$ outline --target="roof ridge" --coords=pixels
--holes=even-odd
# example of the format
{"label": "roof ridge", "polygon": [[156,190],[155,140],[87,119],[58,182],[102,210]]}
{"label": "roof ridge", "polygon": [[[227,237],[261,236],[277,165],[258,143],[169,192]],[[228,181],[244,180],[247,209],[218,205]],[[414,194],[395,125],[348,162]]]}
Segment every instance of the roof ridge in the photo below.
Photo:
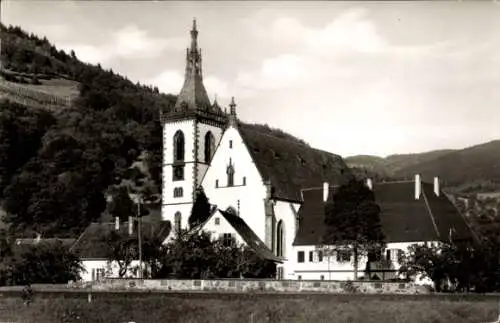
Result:
{"label": "roof ridge", "polygon": [[[305,191],[318,190],[323,190],[323,186],[319,186],[317,187],[313,187],[301,188],[301,191]],[[329,188],[337,188],[341,186],[342,185],[329,185]]]}
{"label": "roof ridge", "polygon": [[[305,143],[298,141],[303,139],[297,138],[299,140],[294,140],[290,138],[283,137],[277,136],[276,135],[265,132],[260,132],[252,129],[250,128],[254,125],[250,124],[244,124],[242,128],[247,131],[259,133],[259,135],[262,135],[285,141],[302,146],[307,147],[314,150],[318,150]],[[284,131],[278,128],[275,130],[283,131],[284,133]],[[261,124],[253,124],[255,125],[262,126]],[[293,136],[293,135],[287,133],[288,135]],[[244,127],[248,127],[249,125],[250,129]]]}
{"label": "roof ridge", "polygon": [[374,186],[375,185],[392,184],[408,183],[412,183],[415,181],[411,180],[396,180],[392,181],[383,181],[379,182],[375,181],[372,182]]}

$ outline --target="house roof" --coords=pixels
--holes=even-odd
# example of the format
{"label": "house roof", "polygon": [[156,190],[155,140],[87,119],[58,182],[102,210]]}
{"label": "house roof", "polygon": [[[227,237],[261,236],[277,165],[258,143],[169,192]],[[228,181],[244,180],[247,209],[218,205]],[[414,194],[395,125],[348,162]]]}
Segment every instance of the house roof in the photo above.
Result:
{"label": "house roof", "polygon": [[272,198],[281,199],[291,201],[302,202],[301,189],[306,187],[321,186],[325,181],[334,184],[341,184],[347,179],[352,177],[351,171],[340,156],[324,151],[313,148],[299,141],[277,136],[261,130],[262,126],[239,123],[238,129],[251,155],[256,166],[264,180],[270,180],[272,187]]}
{"label": "house roof", "polygon": [[[445,194],[441,191],[439,197],[434,194],[433,185],[429,183],[422,183],[422,196],[416,201],[414,195],[415,185],[413,181],[374,183],[373,188],[376,201],[381,210],[380,214],[382,229],[386,237],[386,242],[448,241],[451,233],[454,240],[461,240],[474,238],[473,233],[465,219],[459,212]],[[311,245],[320,244],[324,228],[324,211],[323,192],[322,188],[303,190],[304,203],[299,210],[299,229],[293,245]],[[334,188],[330,190],[332,196]]]}
{"label": "house roof", "polygon": [[[115,223],[111,222],[105,223],[91,223],[71,248],[81,259],[106,259],[106,242],[101,239],[115,229]],[[153,237],[158,238],[162,241],[166,239],[170,232],[171,228],[170,222],[166,221],[160,221],[156,222],[143,222],[141,226],[143,237]],[[128,222],[122,222],[118,231],[121,234],[128,235]],[[135,221],[133,230],[135,236],[137,236],[137,224]]]}
{"label": "house roof", "polygon": [[19,246],[24,245],[45,245],[61,243],[64,247],[70,247],[75,243],[76,239],[70,239],[48,238],[39,238],[41,239],[33,238],[19,238],[15,240],[15,245]]}
{"label": "house roof", "polygon": [[219,211],[228,222],[237,232],[242,238],[249,247],[253,250],[261,257],[265,259],[281,263],[285,260],[284,259],[275,255],[265,244],[253,231],[246,223],[243,219],[237,216],[219,209]]}

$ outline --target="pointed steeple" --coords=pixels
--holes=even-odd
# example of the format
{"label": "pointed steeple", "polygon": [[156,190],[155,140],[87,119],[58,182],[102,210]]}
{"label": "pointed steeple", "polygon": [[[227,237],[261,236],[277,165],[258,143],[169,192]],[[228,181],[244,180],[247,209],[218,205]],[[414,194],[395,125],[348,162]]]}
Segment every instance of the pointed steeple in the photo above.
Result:
{"label": "pointed steeple", "polygon": [[174,110],[209,110],[211,106],[210,101],[203,83],[202,70],[202,62],[201,49],[198,48],[197,38],[198,34],[196,19],[193,19],[192,31],[190,31],[191,37],[191,47],[186,49],[186,59],[185,78],[183,86],[178,96],[177,101],[174,107]]}
{"label": "pointed steeple", "polygon": [[230,110],[228,121],[230,126],[236,127],[237,125],[236,107],[236,103],[235,102],[234,97],[231,98],[231,103],[229,104]]}
{"label": "pointed steeple", "polygon": [[221,110],[221,108],[218,103],[217,99],[217,95],[215,95],[214,102],[212,106],[213,109],[216,110]]}

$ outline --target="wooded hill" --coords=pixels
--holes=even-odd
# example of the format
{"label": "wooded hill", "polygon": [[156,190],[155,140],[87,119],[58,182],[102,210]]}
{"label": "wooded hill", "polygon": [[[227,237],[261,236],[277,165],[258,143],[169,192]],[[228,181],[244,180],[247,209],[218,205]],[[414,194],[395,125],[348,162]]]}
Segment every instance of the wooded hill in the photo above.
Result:
{"label": "wooded hill", "polygon": [[449,191],[466,193],[473,192],[492,191],[500,189],[500,140],[498,140],[458,150],[439,150],[416,154],[391,155],[385,158],[363,155],[345,158],[347,164],[351,167],[366,170],[374,176],[384,177],[390,179],[411,179],[417,173],[421,174],[424,180],[432,181],[435,176],[439,176]]}

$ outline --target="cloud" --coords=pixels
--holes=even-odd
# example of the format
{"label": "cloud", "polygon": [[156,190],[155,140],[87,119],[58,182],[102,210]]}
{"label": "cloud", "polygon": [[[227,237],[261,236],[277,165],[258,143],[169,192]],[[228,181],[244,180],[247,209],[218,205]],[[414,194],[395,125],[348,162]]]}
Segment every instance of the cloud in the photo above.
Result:
{"label": "cloud", "polygon": [[171,94],[175,94],[179,93],[183,84],[184,79],[184,75],[178,71],[172,70],[165,70],[158,75],[151,79],[144,82],[146,84],[151,84],[158,87],[158,89],[162,92]]}
{"label": "cloud", "polygon": [[404,46],[392,44],[381,35],[376,25],[369,17],[369,11],[363,8],[352,8],[341,13],[322,27],[308,27],[295,18],[289,17],[279,17],[266,24],[262,23],[253,34],[260,37],[267,37],[260,41],[271,41],[292,49],[286,54],[265,58],[258,69],[240,71],[235,81],[237,88],[249,91],[263,91],[290,88],[330,81],[360,76],[367,78],[380,73],[380,68],[375,67],[376,63],[387,65],[386,72],[395,69],[390,62],[400,59],[409,60],[428,58],[434,58],[447,52],[452,47],[450,43],[437,43],[425,45],[410,45]]}
{"label": "cloud", "polygon": [[73,43],[62,44],[59,46],[67,51],[74,50],[78,58],[89,63],[106,63],[111,60],[116,58],[133,59],[137,58],[144,59],[150,59],[158,57],[166,50],[172,50],[179,51],[185,46],[183,38],[159,38],[150,36],[147,31],[141,29],[135,25],[131,24],[124,27],[115,32],[100,45],[92,45]]}

